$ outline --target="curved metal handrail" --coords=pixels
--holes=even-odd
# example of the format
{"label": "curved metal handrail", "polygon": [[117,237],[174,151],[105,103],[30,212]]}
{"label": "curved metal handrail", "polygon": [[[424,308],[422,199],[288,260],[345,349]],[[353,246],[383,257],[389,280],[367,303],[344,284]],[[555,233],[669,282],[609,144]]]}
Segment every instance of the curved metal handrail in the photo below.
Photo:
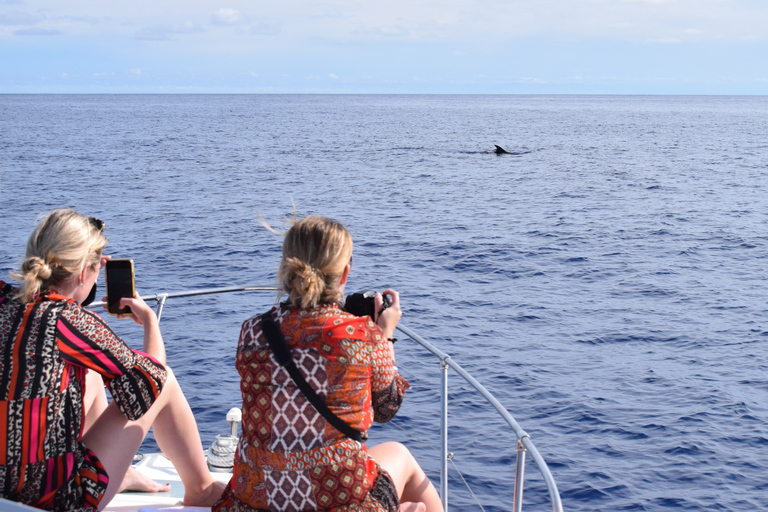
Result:
{"label": "curved metal handrail", "polygon": [[[554,512],[563,512],[561,499],[554,479],[546,463],[534,445],[530,437],[520,426],[512,416],[490,392],[467,372],[446,353],[437,348],[407,327],[399,324],[396,329],[407,336],[440,359],[442,368],[441,413],[441,490],[441,498],[446,512],[448,511],[447,502],[447,465],[452,455],[447,452],[447,369],[451,368],[457,373],[490,403],[514,431],[518,441],[518,459],[516,473],[513,510],[521,511],[525,454],[530,453],[546,484]],[[239,287],[211,288],[171,293],[163,293],[141,296],[144,301],[157,301],[157,314],[160,319],[165,302],[169,298],[174,298],[247,291],[278,291],[276,286],[241,286]],[[103,306],[105,302],[93,302],[90,307]]]}
{"label": "curved metal handrail", "polygon": [[[467,372],[447,354],[425,340],[406,326],[398,325],[396,329],[405,334],[437,357],[447,366],[454,370],[492,405],[514,431],[518,440],[532,457],[543,477],[549,492],[554,512],[563,512],[562,504],[556,483],[545,461],[533,444],[529,435],[525,432],[511,415],[490,392]],[[516,491],[516,498],[514,506],[515,510],[520,510],[522,498],[522,491],[518,497]],[[522,480],[516,480],[516,486],[522,485]],[[447,453],[442,457],[447,464]]]}
{"label": "curved metal handrail", "polygon": [[[279,289],[275,286],[262,286],[257,285],[253,286],[240,286],[234,287],[212,288],[170,293],[164,293],[149,295],[142,295],[141,298],[145,301],[154,300],[158,302],[157,315],[159,320],[161,317],[165,301],[169,298],[174,298],[195,296],[245,291],[276,291]],[[106,303],[102,301],[90,303],[89,307],[104,306]]]}

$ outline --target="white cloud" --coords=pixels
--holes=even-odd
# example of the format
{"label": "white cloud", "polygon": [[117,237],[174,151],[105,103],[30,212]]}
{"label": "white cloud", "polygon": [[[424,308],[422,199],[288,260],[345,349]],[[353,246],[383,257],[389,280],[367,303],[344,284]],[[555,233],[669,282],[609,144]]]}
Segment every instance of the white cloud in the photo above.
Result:
{"label": "white cloud", "polygon": [[140,68],[132,68],[131,70],[130,68],[130,73],[134,75],[139,76],[143,73],[142,72]]}
{"label": "white cloud", "polygon": [[243,16],[237,9],[229,8],[219,8],[212,16],[211,23],[215,25],[231,26],[241,24],[244,20]]}
{"label": "white cloud", "polygon": [[153,28],[145,28],[141,29],[135,33],[134,37],[140,40],[159,41],[170,40],[168,29],[155,27]]}
{"label": "white cloud", "polygon": [[[243,50],[253,43],[241,36],[248,34],[263,36],[282,36],[281,41],[294,46],[332,41],[344,44],[355,44],[368,41],[446,42],[459,44],[476,55],[476,48],[464,44],[486,44],[490,46],[519,37],[538,36],[577,40],[588,38],[644,42],[674,37],[684,42],[711,40],[719,42],[768,39],[768,1],[702,0],[443,0],[438,4],[433,0],[390,0],[386,3],[355,0],[293,0],[259,3],[258,17],[245,14],[256,5],[245,0],[228,0],[224,5],[208,0],[134,0],[120,3],[86,0],[75,2],[56,2],[52,0],[26,0],[25,6],[33,4],[50,20],[79,21],[92,24],[98,21],[102,34],[114,27],[114,33],[125,34],[126,27],[133,25],[137,39],[168,40],[181,33],[175,29],[174,20],[180,13],[198,27],[209,25],[240,27],[241,31],[217,32],[217,38],[200,47]],[[21,0],[0,0],[6,6]],[[76,31],[81,34],[87,28],[77,27]],[[63,29],[63,24],[51,28]]]}
{"label": "white cloud", "polygon": [[279,25],[271,23],[265,22],[259,22],[249,27],[248,32],[254,35],[265,35],[274,36],[280,34],[282,29]]}
{"label": "white cloud", "polygon": [[[299,13],[290,22],[291,31],[300,34],[347,42],[351,36],[357,41],[389,39],[407,42],[440,42],[496,44],[501,41],[519,37],[537,36],[580,39],[597,38],[640,42],[677,36],[685,41],[705,36],[716,41],[741,39],[743,33],[760,34],[768,40],[768,2],[736,2],[729,0],[446,0],[436,10],[434,2],[422,0],[391,0],[385,3],[361,2],[343,7],[341,0],[326,0],[341,9],[342,16],[330,19],[323,16],[328,9],[298,0],[289,2],[293,11]],[[274,19],[286,20],[286,14],[272,11],[268,14]],[[689,28],[700,30],[700,34],[684,33]]]}
{"label": "white cloud", "polygon": [[[675,61],[674,72],[715,76],[723,68],[744,69],[744,77],[766,77],[758,64],[768,41],[768,0],[439,0],[389,0],[385,3],[359,0],[290,0],[254,3],[246,0],[132,0],[128,2],[32,0],[0,0],[0,39],[19,34],[14,44],[27,45],[15,63],[12,58],[0,60],[4,72],[30,68],[30,73],[56,78],[61,69],[88,69],[88,73],[78,73],[77,80],[110,81],[91,77],[93,69],[113,70],[116,62],[123,62],[116,76],[132,85],[140,84],[151,75],[152,81],[214,79],[223,84],[236,79],[254,86],[275,87],[302,82],[303,75],[320,75],[322,80],[311,84],[373,83],[378,80],[406,83],[416,73],[427,83],[442,80],[460,82],[464,78],[488,74],[487,83],[520,83],[523,75],[532,87],[540,79],[554,86],[566,80],[588,85],[604,75],[618,74],[621,80],[632,81],[636,58],[638,70],[644,63],[637,54],[652,62],[653,74],[668,74]],[[733,62],[706,61],[712,51],[723,59],[733,51]],[[54,48],[66,65],[49,58]],[[291,79],[281,79],[279,75],[291,69]],[[141,55],[150,44],[152,55]],[[149,41],[170,41],[177,43],[153,44]],[[145,65],[146,78],[137,67]]]}
{"label": "white cloud", "polygon": [[14,35],[21,36],[50,36],[62,34],[60,33],[62,32],[56,29],[32,28],[28,28],[26,29],[20,29],[13,32]]}
{"label": "white cloud", "polygon": [[203,32],[202,27],[188,20],[186,23],[169,26],[146,27],[136,32],[134,37],[141,40],[160,41],[170,40],[173,35],[184,34],[193,34]]}
{"label": "white cloud", "polygon": [[104,21],[104,18],[99,18],[85,15],[79,16],[64,15],[66,16],[58,16],[50,18],[54,20],[59,20],[67,22],[79,23],[90,24],[95,24]]}
{"label": "white cloud", "polygon": [[377,32],[383,36],[388,37],[400,37],[407,36],[412,33],[408,27],[400,25],[387,25],[385,26],[378,27]]}
{"label": "white cloud", "polygon": [[42,21],[46,18],[39,14],[33,14],[21,11],[10,11],[0,15],[0,25],[5,26],[33,25]]}
{"label": "white cloud", "polygon": [[332,79],[337,80],[339,77],[336,75],[332,73],[328,73],[330,74],[328,76]]}

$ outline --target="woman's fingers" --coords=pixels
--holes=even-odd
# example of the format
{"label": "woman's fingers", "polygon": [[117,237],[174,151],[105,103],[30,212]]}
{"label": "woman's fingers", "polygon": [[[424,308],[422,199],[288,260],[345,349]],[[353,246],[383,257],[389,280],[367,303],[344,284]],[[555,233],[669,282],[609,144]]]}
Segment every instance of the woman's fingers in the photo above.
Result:
{"label": "woman's fingers", "polygon": [[[387,289],[382,293],[389,296],[390,305],[380,313],[374,321],[380,326],[386,337],[390,338],[393,337],[394,331],[402,315],[400,306],[399,293],[393,289]],[[374,300],[376,307],[376,311],[380,311],[383,304],[382,294],[377,293]]]}
{"label": "woman's fingers", "polygon": [[153,311],[140,296],[137,291],[133,298],[126,297],[121,298],[119,304],[120,308],[128,307],[132,310],[130,315],[118,315],[118,319],[127,318],[131,318],[139,325],[146,325],[150,320],[154,313]]}
{"label": "woman's fingers", "polygon": [[399,293],[393,289],[385,289],[382,293],[390,297],[389,302],[390,300],[390,307],[393,307],[399,311],[400,310],[400,306]]}

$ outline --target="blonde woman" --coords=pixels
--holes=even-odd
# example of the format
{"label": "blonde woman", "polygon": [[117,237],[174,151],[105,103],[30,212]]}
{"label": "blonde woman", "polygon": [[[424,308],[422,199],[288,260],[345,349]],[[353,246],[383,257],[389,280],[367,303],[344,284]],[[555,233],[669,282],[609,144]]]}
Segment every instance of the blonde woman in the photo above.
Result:
{"label": "blonde woman", "polygon": [[[43,219],[28,240],[26,255],[20,271],[11,275],[21,283],[17,288],[0,281],[0,350],[2,357],[0,396],[0,496],[47,510],[103,509],[122,485],[130,485],[134,475],[125,475],[138,448],[152,425],[159,448],[174,462],[185,485],[184,504],[209,506],[219,497],[223,486],[212,478],[206,466],[194,417],[173,373],[165,365],[165,349],[155,313],[140,297],[122,299],[120,305],[132,308],[131,318],[144,328],[143,351],[133,351],[118,338],[100,316],[80,306],[88,297],[108,257],[101,253],[108,241],[103,234],[104,223],[71,210],[56,210]],[[114,400],[107,405],[104,383],[108,386]]]}
{"label": "blonde woman", "polygon": [[[352,240],[346,229],[336,221],[312,215],[294,224],[285,236],[278,278],[287,301],[265,314],[255,316],[243,323],[235,363],[240,374],[243,403],[243,432],[237,451],[233,477],[214,511],[218,512],[267,510],[272,511],[414,511],[443,512],[437,492],[407,448],[398,443],[387,443],[369,448],[363,442],[373,421],[388,422],[399,409],[408,383],[396,373],[393,332],[402,314],[397,291],[385,290],[392,304],[374,319],[354,316],[338,308],[351,267]],[[301,376],[341,424],[337,426],[312,403],[292,375],[276,359],[270,346],[282,337]],[[382,295],[376,295],[376,312],[382,308]]]}

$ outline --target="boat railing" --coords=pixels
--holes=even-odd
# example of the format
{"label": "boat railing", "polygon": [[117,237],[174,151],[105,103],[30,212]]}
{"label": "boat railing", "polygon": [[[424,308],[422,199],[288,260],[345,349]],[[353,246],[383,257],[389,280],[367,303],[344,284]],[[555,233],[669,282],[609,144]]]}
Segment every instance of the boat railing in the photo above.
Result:
{"label": "boat railing", "polygon": [[[489,391],[466,371],[447,354],[428,342],[408,327],[399,324],[397,330],[404,334],[438,358],[440,362],[441,380],[440,398],[441,402],[441,414],[440,429],[441,435],[440,494],[445,512],[448,512],[448,466],[452,456],[448,449],[448,370],[452,369],[489,402],[514,432],[517,439],[517,455],[513,501],[513,511],[518,512],[522,510],[526,455],[529,454],[542,476],[548,490],[553,512],[563,512],[562,503],[556,483],[545,461],[534,445],[529,435],[524,431],[513,417]],[[236,292],[257,291],[277,291],[276,286],[241,286],[237,287],[211,288],[171,293],[160,293],[152,295],[142,295],[143,301],[157,301],[156,314],[160,320],[167,299]],[[104,302],[93,303],[92,307],[103,306]]]}

